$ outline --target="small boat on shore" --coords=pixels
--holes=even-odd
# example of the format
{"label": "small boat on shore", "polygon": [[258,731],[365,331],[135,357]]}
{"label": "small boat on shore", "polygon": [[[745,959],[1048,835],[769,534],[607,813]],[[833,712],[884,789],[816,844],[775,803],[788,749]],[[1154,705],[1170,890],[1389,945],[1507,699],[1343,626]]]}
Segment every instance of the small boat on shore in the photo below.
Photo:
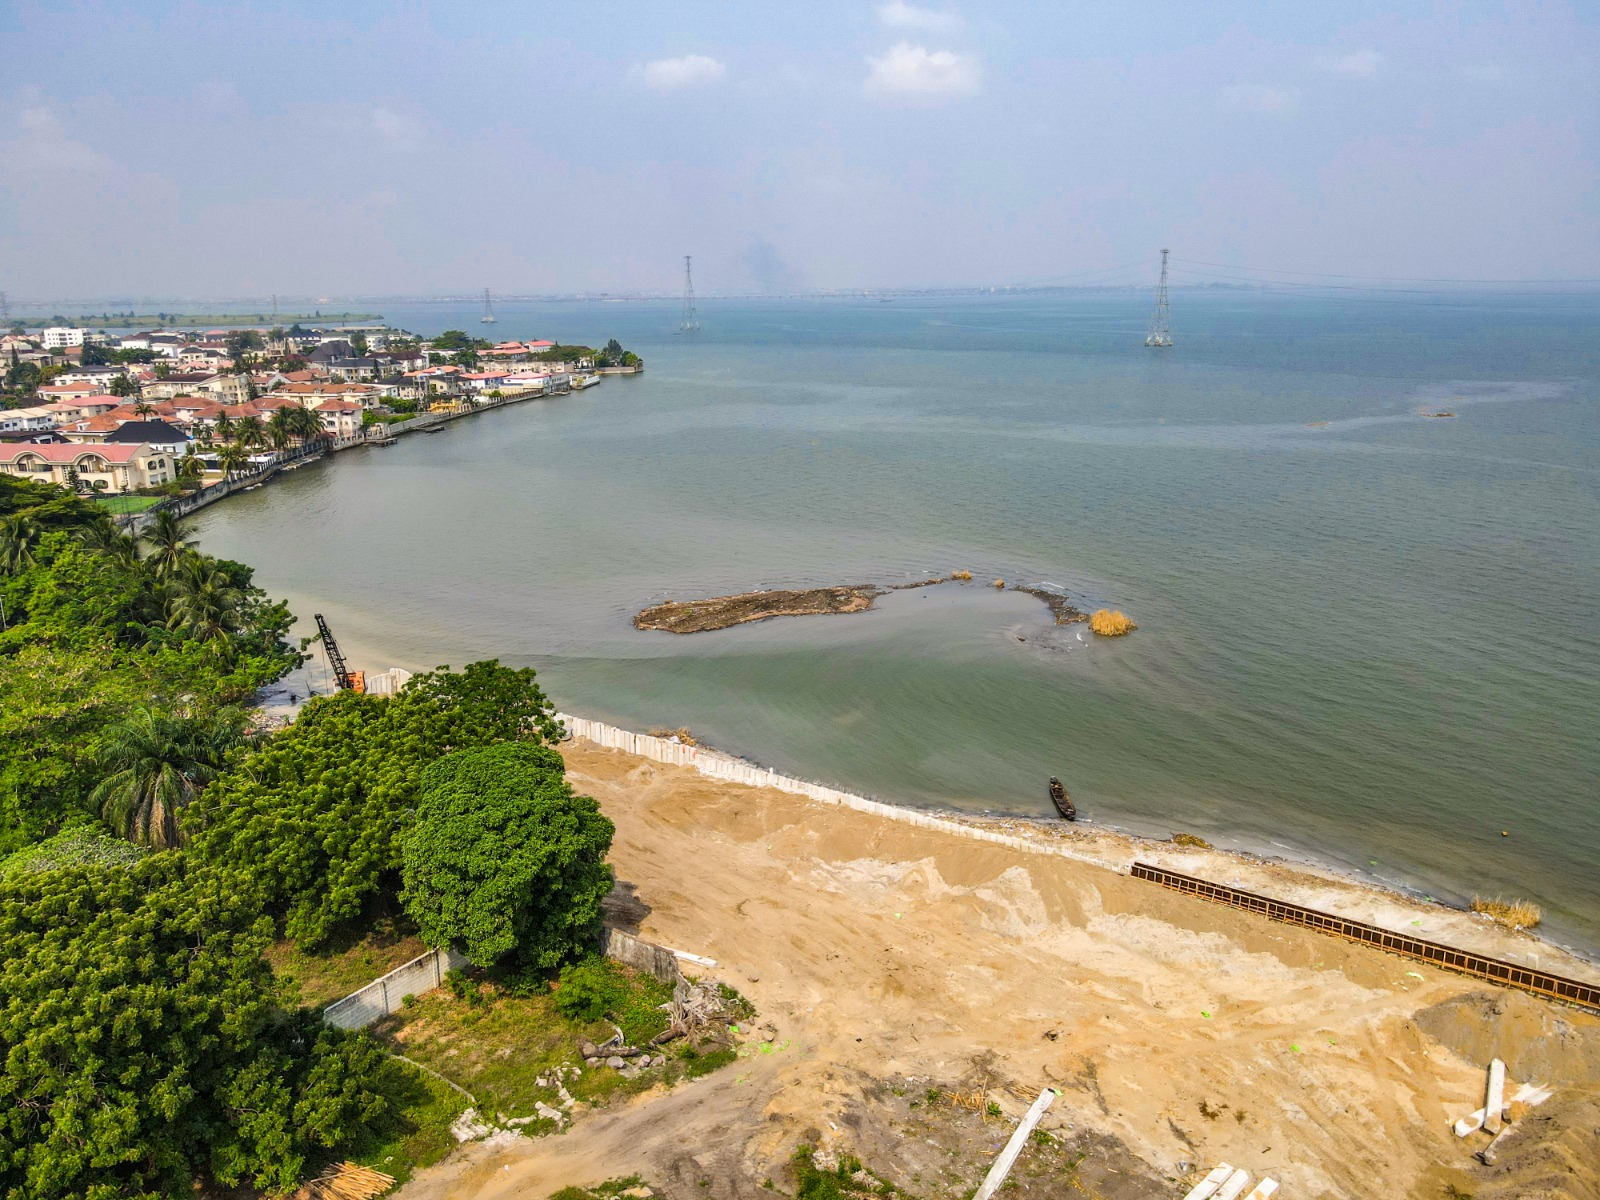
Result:
{"label": "small boat on shore", "polygon": [[1076,809],[1060,780],[1052,776],[1049,781],[1049,793],[1052,804],[1060,817],[1066,821],[1076,821]]}

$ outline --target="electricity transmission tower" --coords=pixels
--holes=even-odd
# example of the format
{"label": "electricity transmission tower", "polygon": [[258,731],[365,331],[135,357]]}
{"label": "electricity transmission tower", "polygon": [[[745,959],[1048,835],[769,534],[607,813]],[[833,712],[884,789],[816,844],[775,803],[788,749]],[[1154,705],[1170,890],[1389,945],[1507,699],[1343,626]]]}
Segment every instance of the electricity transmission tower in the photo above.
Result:
{"label": "electricity transmission tower", "polygon": [[679,333],[694,333],[700,329],[693,288],[691,266],[691,256],[686,255],[684,259],[685,265],[685,282]]}
{"label": "electricity transmission tower", "polygon": [[1172,347],[1168,300],[1168,249],[1163,248],[1159,283],[1156,298],[1156,303],[1149,333],[1145,340],[1146,347]]}
{"label": "electricity transmission tower", "polygon": [[6,292],[0,290],[0,320],[9,324],[10,313],[8,296]]}

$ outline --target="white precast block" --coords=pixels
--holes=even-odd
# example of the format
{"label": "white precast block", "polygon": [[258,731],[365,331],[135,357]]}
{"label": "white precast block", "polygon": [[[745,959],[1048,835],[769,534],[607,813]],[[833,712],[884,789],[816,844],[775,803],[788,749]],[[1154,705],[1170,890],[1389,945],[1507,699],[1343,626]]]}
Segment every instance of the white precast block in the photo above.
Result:
{"label": "white precast block", "polygon": [[1503,1115],[1506,1068],[1503,1060],[1494,1057],[1489,1066],[1483,1128],[1492,1134],[1498,1133],[1503,1125]]}
{"label": "white precast block", "polygon": [[1216,1193],[1216,1200],[1236,1200],[1248,1185],[1250,1177],[1249,1172],[1241,1167],[1232,1174]]}
{"label": "white precast block", "polygon": [[1251,1192],[1243,1200],[1267,1200],[1275,1194],[1279,1187],[1276,1181],[1269,1178],[1263,1178]]}
{"label": "white precast block", "polygon": [[1058,1094],[1052,1088],[1045,1088],[1019,1124],[974,1196],[972,1200],[989,1200],[1004,1182],[1010,1170],[1034,1129]]}
{"label": "white precast block", "polygon": [[1233,1168],[1229,1164],[1221,1163],[1198,1184],[1185,1195],[1184,1200],[1210,1200],[1221,1186],[1232,1176]]}

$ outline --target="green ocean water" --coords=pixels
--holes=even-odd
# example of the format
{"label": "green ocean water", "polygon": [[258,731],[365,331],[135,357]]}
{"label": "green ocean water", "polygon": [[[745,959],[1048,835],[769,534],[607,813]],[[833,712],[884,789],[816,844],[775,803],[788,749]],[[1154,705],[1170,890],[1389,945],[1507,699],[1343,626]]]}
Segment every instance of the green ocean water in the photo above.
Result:
{"label": "green ocean water", "polygon": [[[1217,843],[1307,857],[1454,901],[1500,891],[1538,900],[1556,941],[1600,947],[1600,296],[1305,297],[1219,291],[1177,295],[1172,351],[1141,346],[1147,298],[1129,293],[1063,293],[957,299],[705,303],[699,336],[673,336],[673,307],[647,303],[501,304],[495,334],[594,342],[614,335],[646,357],[647,371],[577,395],[490,412],[390,448],[354,451],[206,511],[198,518],[206,549],[255,564],[260,582],[306,617],[321,610],[368,670],[497,657],[536,668],[560,707],[634,728],[687,725],[706,741],[786,772],[888,800],[1020,813],[1046,812],[1045,778],[1058,774],[1089,818],[1146,833],[1193,831]],[[779,586],[902,581],[969,568],[980,582],[893,593],[866,615],[779,620],[684,638],[633,630],[629,618],[647,603]],[[994,579],[1059,587],[1083,605],[1124,608],[1141,629],[1114,642],[1051,626],[1039,601],[983,585]],[[385,305],[386,318],[419,332],[478,327],[472,305]]]}

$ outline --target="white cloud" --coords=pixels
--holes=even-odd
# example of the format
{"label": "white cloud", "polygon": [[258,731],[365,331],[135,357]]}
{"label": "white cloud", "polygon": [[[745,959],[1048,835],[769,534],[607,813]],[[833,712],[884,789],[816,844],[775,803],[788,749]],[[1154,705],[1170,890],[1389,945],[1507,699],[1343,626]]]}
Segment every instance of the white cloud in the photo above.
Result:
{"label": "white cloud", "polygon": [[907,3],[903,0],[890,0],[878,8],[878,15],[882,24],[890,28],[905,29],[916,29],[934,32],[946,32],[962,27],[962,17],[952,9],[936,10]]}
{"label": "white cloud", "polygon": [[1288,114],[1298,110],[1302,94],[1295,88],[1277,88],[1253,84],[1233,86],[1223,91],[1223,102],[1228,107],[1242,111],[1275,114]]}
{"label": "white cloud", "polygon": [[409,118],[388,108],[379,106],[371,109],[370,118],[374,132],[385,141],[400,148],[413,148],[419,140],[416,126]]}
{"label": "white cloud", "polygon": [[1382,56],[1376,51],[1370,48],[1364,48],[1345,55],[1332,55],[1319,58],[1316,65],[1323,70],[1335,73],[1365,78],[1370,78],[1376,74],[1382,62]]}
{"label": "white cloud", "polygon": [[114,160],[70,136],[52,110],[40,104],[23,108],[16,118],[17,137],[7,145],[0,159],[8,160],[14,176],[21,177],[31,172],[42,176],[64,172],[103,174],[117,169]]}
{"label": "white cloud", "polygon": [[880,57],[867,59],[871,69],[865,84],[865,92],[871,96],[919,101],[933,101],[973,95],[981,91],[981,70],[976,58],[943,50],[931,51],[902,41]]}
{"label": "white cloud", "polygon": [[721,80],[727,72],[724,64],[707,56],[696,54],[654,61],[644,65],[643,74],[646,85],[658,91],[667,91],[706,86]]}

